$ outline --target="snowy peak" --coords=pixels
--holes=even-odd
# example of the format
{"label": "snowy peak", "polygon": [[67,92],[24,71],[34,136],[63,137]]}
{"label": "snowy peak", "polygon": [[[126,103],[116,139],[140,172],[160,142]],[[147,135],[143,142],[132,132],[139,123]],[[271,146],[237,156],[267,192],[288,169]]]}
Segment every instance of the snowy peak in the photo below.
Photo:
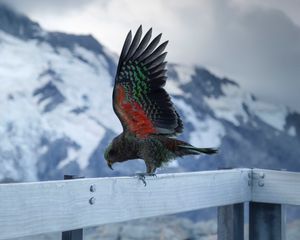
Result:
{"label": "snowy peak", "polygon": [[[176,82],[178,86],[183,86],[193,81],[195,81],[194,85],[198,88],[196,89],[201,92],[201,96],[212,97],[217,98],[225,95],[222,90],[222,86],[229,85],[239,87],[239,85],[235,82],[226,78],[220,78],[216,76],[206,69],[198,66],[187,66],[176,64],[169,64],[168,69],[168,74],[171,79]],[[170,91],[172,92],[172,88]]]}
{"label": "snowy peak", "polygon": [[[289,113],[288,108],[282,105],[277,105],[259,100],[255,95],[245,91],[235,82],[226,78],[219,78],[206,69],[195,66],[196,67],[185,67],[176,65],[172,65],[169,67],[170,79],[176,82],[176,87],[186,89],[185,93],[193,92],[197,91],[197,99],[199,108],[202,104],[202,109],[206,111],[211,110],[213,115],[216,117],[230,122],[236,126],[250,122],[256,117],[278,130],[285,131],[284,127],[286,123],[286,119]],[[177,95],[182,95],[184,91],[174,90],[174,83],[170,91]],[[184,72],[184,75],[176,74],[179,72]],[[185,94],[185,96],[190,98],[189,94]]]}
{"label": "snowy peak", "polygon": [[[34,39],[38,42],[45,42],[49,44],[56,49],[57,48],[66,48],[73,52],[77,45],[89,51],[102,55],[108,65],[108,68],[111,72],[115,67],[115,63],[110,56],[107,56],[109,51],[108,51],[91,35],[82,35],[68,34],[60,32],[48,32],[43,30],[38,23],[34,22],[24,15],[16,12],[8,7],[0,3],[0,30],[20,39],[27,40]],[[77,57],[83,61],[88,61],[79,54]]]}
{"label": "snowy peak", "polygon": [[214,75],[206,69],[197,67],[195,67],[195,75],[193,76],[198,76],[196,82],[196,84],[197,88],[201,90],[203,96],[210,98],[214,98],[218,99],[218,98],[226,95],[225,91],[224,93],[224,88],[226,87],[239,88],[239,86],[237,83],[226,78],[219,78]]}
{"label": "snowy peak", "polygon": [[21,14],[14,11],[8,7],[2,4],[0,4],[0,29],[13,36],[24,39],[31,39],[41,37],[44,33],[44,32],[41,28],[38,23],[32,21],[27,17]]}

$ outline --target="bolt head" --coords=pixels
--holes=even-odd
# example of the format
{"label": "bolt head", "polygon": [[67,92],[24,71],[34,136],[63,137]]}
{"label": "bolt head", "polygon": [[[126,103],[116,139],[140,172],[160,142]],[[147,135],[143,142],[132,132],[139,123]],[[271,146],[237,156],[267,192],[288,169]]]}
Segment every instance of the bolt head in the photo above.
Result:
{"label": "bolt head", "polygon": [[262,181],[258,181],[258,185],[259,187],[263,187],[264,186],[264,182]]}
{"label": "bolt head", "polygon": [[93,197],[89,199],[89,203],[92,205],[95,204],[96,200],[96,199],[97,198]]}
{"label": "bolt head", "polygon": [[94,184],[90,186],[90,192],[96,192],[96,186]]}

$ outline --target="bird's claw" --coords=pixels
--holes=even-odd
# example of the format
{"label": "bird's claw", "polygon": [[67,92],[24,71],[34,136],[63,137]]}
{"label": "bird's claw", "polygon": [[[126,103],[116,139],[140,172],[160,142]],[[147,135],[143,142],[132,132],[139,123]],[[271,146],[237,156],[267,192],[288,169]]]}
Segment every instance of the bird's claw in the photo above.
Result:
{"label": "bird's claw", "polygon": [[140,179],[143,183],[145,187],[147,184],[145,178],[146,178],[145,175],[146,174],[140,173],[137,174],[139,181]]}
{"label": "bird's claw", "polygon": [[142,181],[145,187],[147,185],[146,178],[146,176],[158,177],[157,176],[155,173],[137,173],[137,175],[138,179]]}
{"label": "bird's claw", "polygon": [[151,173],[146,175],[149,176],[156,177],[157,179],[157,175],[155,173]]}

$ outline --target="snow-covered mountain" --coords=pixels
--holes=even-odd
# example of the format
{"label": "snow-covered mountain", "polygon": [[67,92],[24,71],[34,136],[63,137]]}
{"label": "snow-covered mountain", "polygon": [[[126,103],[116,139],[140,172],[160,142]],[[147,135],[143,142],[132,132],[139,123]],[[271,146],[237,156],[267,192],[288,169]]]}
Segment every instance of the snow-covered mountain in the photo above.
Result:
{"label": "snow-covered mountain", "polygon": [[[144,165],[139,161],[131,161],[127,163],[116,165],[116,171],[110,171],[103,158],[103,150],[111,139],[121,131],[121,126],[112,109],[111,96],[117,57],[90,35],[73,35],[56,32],[47,32],[30,19],[3,6],[0,7],[0,181],[25,181],[55,179],[61,179],[64,174],[76,174],[88,177],[128,174],[144,170]],[[166,86],[184,122],[185,130],[181,137],[197,146],[206,147],[219,147],[219,154],[214,156],[189,157],[177,160],[161,171],[188,171],[214,169],[221,167],[255,167],[300,170],[300,114],[285,107],[261,101],[252,94],[243,91],[237,83],[226,78],[219,78],[201,66],[186,66],[179,64],[169,64],[168,71],[169,79]]]}

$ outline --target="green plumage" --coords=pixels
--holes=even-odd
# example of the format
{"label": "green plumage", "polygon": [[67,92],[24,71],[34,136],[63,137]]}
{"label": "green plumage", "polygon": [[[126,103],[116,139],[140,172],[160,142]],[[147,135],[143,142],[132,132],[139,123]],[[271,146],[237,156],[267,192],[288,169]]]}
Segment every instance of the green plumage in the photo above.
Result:
{"label": "green plumage", "polygon": [[147,173],[150,174],[154,173],[156,169],[167,163],[171,160],[177,157],[182,157],[186,155],[198,155],[202,153],[209,154],[213,154],[217,152],[217,149],[207,148],[197,148],[185,142],[176,139],[163,136],[154,135],[144,139],[140,139],[130,134],[123,133],[116,137],[107,149],[105,153],[105,157],[111,166],[114,162],[121,162],[129,160],[138,159],[143,159],[146,165]]}
{"label": "green plumage", "polygon": [[[119,78],[121,81],[127,78],[127,82],[123,83],[126,87],[126,91],[131,93],[132,97],[133,100],[144,106],[147,106],[147,104],[151,104],[151,100],[149,99],[148,94],[150,92],[149,77],[149,73],[146,67],[141,65],[137,61],[131,62],[133,61],[129,61],[129,64],[121,68],[120,76]],[[126,78],[122,77],[126,75]]]}

